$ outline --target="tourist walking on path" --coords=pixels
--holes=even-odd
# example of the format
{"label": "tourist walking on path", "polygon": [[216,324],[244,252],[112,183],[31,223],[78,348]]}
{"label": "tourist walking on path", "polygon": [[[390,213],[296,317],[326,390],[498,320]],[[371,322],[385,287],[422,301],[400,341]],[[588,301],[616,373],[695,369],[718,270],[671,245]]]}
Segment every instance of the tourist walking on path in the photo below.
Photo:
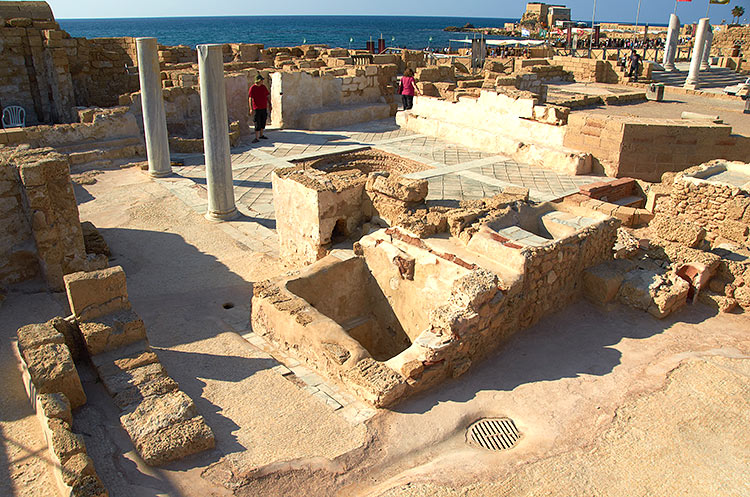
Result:
{"label": "tourist walking on path", "polygon": [[255,138],[252,143],[258,143],[260,139],[267,139],[264,133],[268,117],[268,113],[271,109],[271,105],[270,92],[263,83],[263,78],[259,73],[255,79],[255,84],[249,89],[249,100],[251,116],[253,118],[255,130]]}
{"label": "tourist walking on path", "polygon": [[408,67],[404,72],[404,74],[400,81],[399,92],[402,97],[403,110],[408,110],[412,108],[415,93],[418,93],[414,76],[414,72]]}

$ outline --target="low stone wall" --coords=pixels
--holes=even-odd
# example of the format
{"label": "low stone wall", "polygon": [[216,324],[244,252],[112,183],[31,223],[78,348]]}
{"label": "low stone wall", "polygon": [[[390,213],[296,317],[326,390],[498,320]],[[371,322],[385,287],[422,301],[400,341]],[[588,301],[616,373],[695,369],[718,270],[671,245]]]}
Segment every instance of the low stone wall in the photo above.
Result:
{"label": "low stone wall", "polygon": [[40,270],[50,288],[61,291],[63,275],[71,272],[106,267],[107,256],[90,256],[86,254],[76,201],[70,177],[68,157],[51,152],[35,154],[33,150],[4,157],[7,164],[0,166],[8,192],[4,198],[7,209],[5,219],[8,230],[3,243],[11,249],[0,256],[0,264],[5,275],[0,284],[15,283],[34,276]]}
{"label": "low stone wall", "polygon": [[359,226],[377,216],[392,222],[403,212],[422,203],[427,195],[427,181],[402,179],[401,173],[421,171],[424,166],[403,158],[375,150],[365,150],[342,155],[338,158],[329,158],[334,164],[322,163],[327,159],[306,161],[295,167],[275,171],[272,176],[273,191],[281,258],[294,265],[304,265],[311,264],[327,255],[332,244],[362,233]]}
{"label": "low stone wall", "polygon": [[695,121],[598,115],[582,112],[575,112],[570,115],[563,144],[567,147],[592,154],[601,164],[606,174],[613,177],[626,176],[658,183],[665,172],[677,172],[714,159],[743,160],[750,156],[750,138],[739,135],[732,135],[732,129],[729,125]]}
{"label": "low stone wall", "polygon": [[[396,65],[369,65],[367,66],[345,68],[345,74],[339,74],[334,71],[325,73],[297,72],[277,72],[272,75],[272,121],[282,127],[303,129],[311,124],[310,115],[330,111],[330,115],[326,116],[330,127],[369,120],[367,114],[357,117],[356,106],[378,105],[382,107],[385,114],[377,117],[382,118],[395,114],[394,94],[396,71]],[[314,120],[324,125],[326,119]],[[347,109],[351,109],[352,113],[346,113]],[[342,112],[347,115],[335,115]],[[311,129],[321,129],[316,126]]]}
{"label": "low stone wall", "polygon": [[214,435],[192,401],[166,372],[149,346],[144,323],[132,309],[128,296],[124,271],[118,266],[106,270],[76,273],[65,276],[65,289],[80,338],[101,381],[121,411],[120,423],[130,437],[137,452],[147,464],[157,466],[215,447]]}
{"label": "low stone wall", "polygon": [[0,130],[0,145],[11,145],[28,144],[35,148],[51,147],[56,148],[88,142],[100,142],[122,138],[138,138],[142,143],[143,139],[138,122],[140,115],[133,113],[127,112],[128,109],[118,109],[117,111],[97,114],[91,122],[6,129]]}
{"label": "low stone wall", "polygon": [[750,164],[736,163],[727,164],[723,161],[715,161],[689,170],[675,176],[671,188],[669,202],[659,202],[659,212],[688,222],[720,237],[745,246],[750,245],[750,183],[744,187],[722,182],[710,180],[710,175],[724,171],[729,167],[745,173],[750,179]]}
{"label": "low stone wall", "polygon": [[527,93],[517,92],[518,96],[483,90],[479,98],[462,97],[455,103],[435,98],[417,96],[412,111],[397,113],[397,123],[401,126],[419,133],[444,139],[489,152],[506,154],[520,161],[571,175],[590,173],[591,162],[587,156],[565,148],[563,142],[567,128],[561,125],[564,113],[558,112],[556,108],[539,105],[538,100]]}
{"label": "low stone wall", "polygon": [[[613,219],[604,219],[539,247],[515,245],[499,236],[487,240],[488,244],[497,244],[502,252],[516,251],[523,263],[519,266],[521,282],[511,286],[505,269],[496,272],[502,262],[488,257],[494,249],[478,252],[468,250],[459,243],[421,239],[400,228],[381,230],[361,239],[355,250],[360,257],[343,261],[331,257],[319,261],[302,272],[275,282],[260,282],[254,290],[252,321],[256,330],[281,346],[294,351],[300,359],[343,384],[357,396],[377,407],[390,406],[449,377],[458,377],[517,331],[532,325],[545,314],[561,308],[580,295],[584,270],[592,265],[611,260],[618,222]],[[387,300],[387,306],[377,311],[382,319],[396,318],[411,343],[396,356],[377,361],[368,351],[376,349],[376,331],[349,330],[344,327],[355,301],[363,297],[363,285],[355,283],[354,268],[362,265]],[[320,292],[320,286],[333,285],[355,285],[330,302]],[[480,266],[478,261],[493,261],[488,267]],[[353,275],[345,281],[339,281],[345,273]],[[522,211],[535,208],[517,205]],[[507,208],[504,214],[514,216]]]}
{"label": "low stone wall", "polygon": [[581,193],[577,193],[564,198],[560,201],[568,205],[579,206],[582,208],[598,212],[617,219],[621,221],[624,226],[633,227],[641,226],[653,220],[654,214],[644,208],[620,205],[610,201],[595,199]]}
{"label": "low stone wall", "polygon": [[[57,317],[45,323],[28,325],[18,329],[18,349],[24,385],[41,427],[47,446],[51,471],[60,496],[74,496],[107,497],[108,493],[96,472],[93,462],[87,453],[82,435],[72,432],[73,416],[71,409],[85,404],[86,398],[70,351],[66,345],[71,325],[61,318]],[[59,329],[67,330],[65,336]]]}
{"label": "low stone wall", "polygon": [[561,66],[567,72],[571,73],[576,82],[581,82],[619,83],[619,79],[617,75],[609,61],[591,59],[578,57],[554,56],[552,59],[554,63]]}

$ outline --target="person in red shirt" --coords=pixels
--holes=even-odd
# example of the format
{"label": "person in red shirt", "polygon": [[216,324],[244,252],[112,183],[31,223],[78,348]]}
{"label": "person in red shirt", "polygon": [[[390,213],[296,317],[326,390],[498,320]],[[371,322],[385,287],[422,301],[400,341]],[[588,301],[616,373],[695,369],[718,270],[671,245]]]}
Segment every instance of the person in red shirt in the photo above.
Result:
{"label": "person in red shirt", "polygon": [[267,139],[264,133],[268,117],[268,113],[271,109],[271,103],[270,92],[263,83],[263,78],[259,73],[255,79],[255,84],[249,89],[249,104],[251,115],[254,121],[255,133],[255,138],[252,143],[258,143],[260,139]]}

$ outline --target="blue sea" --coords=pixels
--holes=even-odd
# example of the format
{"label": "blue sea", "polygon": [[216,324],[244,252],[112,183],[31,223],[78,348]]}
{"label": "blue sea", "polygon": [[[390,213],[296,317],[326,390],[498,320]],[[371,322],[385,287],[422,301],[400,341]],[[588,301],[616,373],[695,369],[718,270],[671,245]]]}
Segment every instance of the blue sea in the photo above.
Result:
{"label": "blue sea", "polygon": [[136,37],[156,37],[162,45],[194,45],[206,43],[263,43],[266,47],[281,46],[294,46],[304,44],[326,44],[332,47],[354,48],[363,49],[370,38],[375,40],[382,34],[388,47],[403,47],[415,49],[447,47],[450,39],[466,39],[466,33],[453,33],[442,31],[446,26],[463,26],[468,23],[478,27],[502,27],[507,22],[516,22],[517,19],[456,17],[343,16],[236,16],[232,17],[181,17],[159,18],[87,19],[58,19],[59,25],[74,37],[90,38],[131,36]]}

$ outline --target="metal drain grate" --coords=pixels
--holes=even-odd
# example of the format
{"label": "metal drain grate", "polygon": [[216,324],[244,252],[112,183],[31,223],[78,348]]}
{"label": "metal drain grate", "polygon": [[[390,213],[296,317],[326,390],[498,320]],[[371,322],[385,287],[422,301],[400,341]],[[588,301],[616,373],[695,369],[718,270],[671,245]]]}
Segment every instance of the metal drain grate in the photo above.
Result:
{"label": "metal drain grate", "polygon": [[507,450],[515,446],[519,439],[520,435],[517,428],[512,420],[508,418],[485,418],[474,423],[467,429],[467,439],[470,444],[477,445],[484,448],[495,451]]}

